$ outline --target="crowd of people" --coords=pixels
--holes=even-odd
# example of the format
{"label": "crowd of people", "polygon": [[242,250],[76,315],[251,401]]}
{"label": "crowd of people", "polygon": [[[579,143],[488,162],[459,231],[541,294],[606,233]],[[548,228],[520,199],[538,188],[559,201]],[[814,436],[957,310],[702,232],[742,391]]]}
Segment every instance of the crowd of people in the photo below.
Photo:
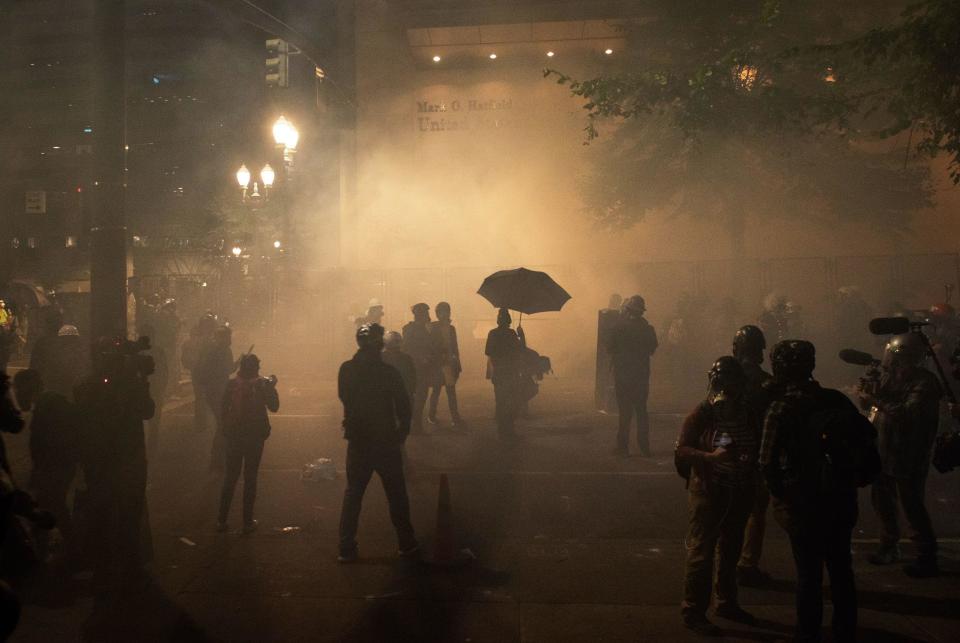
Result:
{"label": "crowd of people", "polygon": [[[923,365],[938,355],[943,364],[954,355],[958,344],[957,314],[945,303],[932,307],[923,323],[932,327],[925,334],[915,325],[907,332],[889,337],[874,381],[864,377],[852,400],[845,393],[822,387],[814,377],[816,350],[811,342],[782,336],[790,313],[782,301],[767,307],[758,324],[741,327],[733,338],[731,354],[719,357],[708,372],[708,393],[683,422],[674,453],[677,470],[689,486],[689,520],[682,620],[689,629],[709,636],[723,633],[706,615],[713,595],[716,616],[751,625],[757,620],[738,604],[737,586],[764,586],[770,579],[760,566],[767,510],[772,501],[775,517],[789,537],[797,570],[797,640],[819,640],[823,609],[822,590],[823,567],[829,572],[833,606],[833,632],[837,641],[853,641],[856,635],[857,605],[850,542],[858,518],[857,489],[871,484],[873,507],[881,523],[880,547],[868,559],[872,565],[888,565],[901,561],[899,515],[900,507],[910,525],[916,547],[916,559],[903,567],[906,574],[919,579],[938,575],[937,542],[924,500],[927,475],[944,405],[940,404],[950,382],[939,379]],[[599,314],[596,405],[602,413],[610,413],[613,399],[620,417],[615,454],[626,455],[631,416],[638,415],[639,455],[649,455],[645,415],[650,373],[649,360],[657,346],[656,334],[643,317],[645,304],[639,295],[622,302],[616,294]],[[770,354],[772,374],[763,370],[767,331],[778,338]],[[867,325],[868,313],[846,292],[846,305]]]}
{"label": "crowd of people", "polygon": [[[931,354],[947,359],[957,349],[957,314],[941,304],[930,312],[935,329],[926,335],[916,328],[888,339],[877,379],[862,382],[853,402],[846,394],[821,386],[814,377],[816,350],[810,341],[780,337],[767,356],[766,332],[758,325],[743,326],[734,334],[730,354],[717,357],[707,375],[707,393],[682,423],[674,453],[677,471],[687,482],[689,512],[682,621],[690,630],[710,636],[722,632],[707,616],[712,601],[718,618],[749,624],[757,622],[738,602],[738,586],[763,586],[771,580],[760,566],[768,507],[789,538],[797,571],[797,639],[818,641],[823,608],[822,579],[824,565],[830,576],[835,639],[852,642],[856,636],[857,602],[850,545],[858,514],[857,489],[872,484],[872,503],[882,525],[880,545],[868,561],[879,566],[900,562],[900,507],[915,535],[917,558],[903,568],[910,577],[925,578],[938,575],[937,542],[923,495],[947,383],[923,367]],[[89,353],[77,329],[53,311],[45,317],[28,366],[13,378],[13,396],[1,395],[3,432],[23,430],[22,412],[30,412],[31,478],[23,489],[16,484],[0,440],[0,492],[3,510],[29,520],[40,559],[50,558],[48,530],[56,524],[64,542],[57,563],[69,570],[90,567],[97,590],[107,592],[140,584],[152,552],[146,507],[147,459],[159,440],[160,407],[180,365],[189,372],[195,395],[194,429],[215,431],[209,467],[224,473],[215,527],[227,532],[235,487],[243,474],[242,534],[256,531],[255,506],[259,465],[271,428],[268,414],[280,409],[276,376],[263,377],[253,347],[234,358],[231,329],[210,312],[199,318],[181,347],[175,303],[168,300],[140,319],[140,332],[155,339],[100,338]],[[339,367],[338,394],[343,406],[343,437],[347,440],[346,481],[339,527],[339,560],[346,564],[358,559],[357,529],[364,494],[374,472],[381,478],[402,557],[417,558],[419,547],[411,520],[404,470],[404,444],[408,435],[440,428],[440,396],[445,390],[452,431],[465,430],[456,389],[462,366],[450,304],[439,302],[432,320],[426,302],[411,307],[413,319],[397,332],[383,329],[383,307],[376,301],[356,324],[357,353]],[[631,430],[636,423],[636,449],[642,458],[651,455],[648,411],[652,358],[658,347],[657,333],[645,318],[646,301],[636,294],[623,301],[615,296],[599,316],[595,402],[602,413],[618,415],[614,455],[629,456]],[[505,442],[517,438],[515,420],[537,391],[537,378],[549,369],[549,362],[527,346],[522,327],[514,328],[510,311],[501,308],[486,341],[487,376],[493,385],[496,431]],[[0,556],[0,570],[8,578],[21,559],[6,543]],[[83,481],[71,506],[67,497],[79,478]],[[0,613],[10,588],[0,585]],[[762,368],[768,355],[772,373]]]}

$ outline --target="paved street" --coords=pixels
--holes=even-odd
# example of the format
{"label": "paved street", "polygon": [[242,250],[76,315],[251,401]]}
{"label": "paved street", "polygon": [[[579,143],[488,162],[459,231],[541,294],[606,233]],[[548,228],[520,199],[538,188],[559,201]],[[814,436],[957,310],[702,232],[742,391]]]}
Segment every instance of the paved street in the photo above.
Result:
{"label": "paved street", "polygon": [[[219,478],[206,469],[211,434],[191,431],[192,410],[185,400],[171,405],[159,458],[151,464],[150,511],[155,551],[152,589],[116,604],[94,606],[86,583],[24,590],[29,601],[14,641],[74,641],[84,632],[88,639],[107,641],[543,641],[694,641],[679,625],[683,541],[686,516],[684,484],[673,470],[672,446],[681,417],[664,411],[653,416],[654,459],[611,457],[614,418],[586,412],[587,384],[556,379],[545,382],[518,445],[504,446],[493,437],[491,391],[482,382],[464,386],[462,407],[471,428],[461,435],[442,430],[407,442],[413,519],[427,554],[431,552],[440,472],[448,472],[458,544],[477,556],[473,566],[455,571],[399,563],[381,487],[373,482],[367,496],[360,531],[361,561],[348,567],[336,564],[336,529],[344,481],[301,482],[301,466],[316,457],[331,457],[342,471],[345,450],[332,383],[283,382],[281,409],[265,451],[258,502],[259,531],[250,537],[239,536],[238,501],[228,535],[213,531]],[[863,641],[960,641],[960,472],[949,476],[933,475],[928,497],[943,544],[945,575],[929,581],[910,580],[897,569],[871,568],[865,561],[875,542],[875,521],[864,497],[855,555],[861,592]],[[764,620],[756,630],[718,620],[733,641],[787,641],[793,624],[792,564],[783,532],[771,522],[765,560],[777,581],[769,590],[743,590],[742,603]],[[26,435],[7,439],[12,452],[22,452]]]}

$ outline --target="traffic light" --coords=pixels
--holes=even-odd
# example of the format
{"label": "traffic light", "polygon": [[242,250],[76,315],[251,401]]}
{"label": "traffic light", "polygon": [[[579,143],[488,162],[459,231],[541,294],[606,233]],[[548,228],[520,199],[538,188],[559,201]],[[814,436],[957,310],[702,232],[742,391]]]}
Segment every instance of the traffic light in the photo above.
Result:
{"label": "traffic light", "polygon": [[266,52],[265,79],[268,86],[275,87],[288,87],[289,83],[289,62],[290,46],[288,42],[279,38],[266,39]]}

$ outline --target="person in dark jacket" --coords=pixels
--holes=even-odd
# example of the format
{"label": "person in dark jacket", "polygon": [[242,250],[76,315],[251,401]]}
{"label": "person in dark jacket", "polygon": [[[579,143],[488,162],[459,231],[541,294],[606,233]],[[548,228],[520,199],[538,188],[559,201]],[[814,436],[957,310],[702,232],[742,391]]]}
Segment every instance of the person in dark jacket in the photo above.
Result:
{"label": "person in dark jacket", "polygon": [[413,358],[417,372],[417,388],[414,398],[411,433],[422,433],[423,410],[431,387],[438,384],[440,376],[440,347],[436,336],[431,333],[430,307],[424,303],[418,303],[411,308],[414,319],[403,327],[402,332],[406,352]]}
{"label": "person in dark jacket", "polygon": [[155,407],[148,385],[149,357],[124,353],[122,339],[100,338],[93,352],[93,373],[75,388],[74,398],[80,425],[81,461],[90,500],[90,542],[94,544],[94,581],[101,590],[121,590],[142,580],[143,564],[149,556],[149,531],[142,531],[145,525],[147,468],[143,423],[152,417]]}
{"label": "person in dark jacket", "polygon": [[363,497],[372,475],[376,472],[380,477],[388,503],[391,519],[397,534],[400,555],[406,557],[416,556],[418,545],[410,519],[410,512],[402,459],[402,447],[410,431],[411,417],[410,399],[399,372],[382,360],[384,329],[378,324],[364,324],[357,330],[356,337],[359,349],[352,359],[341,364],[338,376],[338,392],[344,408],[344,437],[348,442],[346,462],[347,483],[341,513],[339,532],[339,562],[350,563],[358,558],[356,535]]}
{"label": "person in dark jacket", "polygon": [[517,437],[514,426],[516,417],[521,408],[522,362],[525,348],[518,334],[511,327],[512,319],[507,309],[501,308],[498,313],[497,327],[488,333],[485,349],[485,353],[489,359],[488,376],[494,387],[498,435],[502,439],[513,439]]}
{"label": "person in dark jacket", "polygon": [[882,471],[872,488],[872,502],[881,524],[881,540],[879,550],[869,557],[871,563],[879,565],[891,564],[900,560],[898,510],[900,504],[914,535],[917,552],[917,561],[905,567],[905,572],[912,577],[929,577],[938,575],[937,542],[925,501],[926,482],[939,420],[939,403],[942,396],[942,388],[935,375],[921,366],[927,348],[917,332],[893,337],[887,345],[884,357],[886,371],[876,397],[862,392],[860,396],[863,406],[877,408],[874,425],[878,431]]}
{"label": "person in dark jacket", "polygon": [[394,331],[385,334],[385,343],[382,357],[383,361],[396,369],[400,374],[406,389],[410,397],[412,407],[416,390],[417,375],[414,361],[403,349],[403,339],[401,333]]}
{"label": "person in dark jacket", "polygon": [[628,445],[632,419],[636,415],[637,431],[637,443],[641,456],[650,456],[647,404],[649,392],[650,360],[658,345],[655,331],[643,316],[646,310],[644,298],[635,294],[625,302],[621,317],[610,335],[608,350],[611,355],[619,413],[616,455],[625,456],[629,454]]}
{"label": "person in dark jacket", "polygon": [[851,539],[858,512],[857,487],[869,482],[874,463],[879,464],[875,446],[876,430],[842,392],[821,387],[813,378],[816,351],[812,343],[801,340],[784,340],[775,345],[771,353],[774,383],[777,393],[766,415],[761,445],[760,462],[773,502],[775,518],[788,534],[797,570],[797,621],[795,641],[820,641],[823,612],[823,567],[828,569],[833,606],[832,629],[836,642],[856,641],[857,599],[851,552]]}
{"label": "person in dark jacket", "polygon": [[[715,636],[721,631],[705,617],[709,606],[714,571],[716,567],[716,613],[719,617],[747,624],[755,624],[755,618],[740,607],[737,594],[736,566],[742,548],[745,526],[754,503],[760,434],[759,423],[746,399],[746,377],[738,360],[729,355],[716,360],[709,373],[709,390],[707,399],[699,404],[685,421],[678,440],[675,454],[678,470],[688,471],[690,515],[686,546],[685,596],[681,607],[684,626],[698,633]],[[715,553],[719,559],[714,566]]]}
{"label": "person in dark jacket", "polygon": [[253,533],[257,524],[252,515],[256,496],[258,472],[265,442],[271,433],[268,411],[276,413],[279,409],[279,397],[276,387],[277,377],[263,378],[259,376],[260,360],[253,353],[242,356],[237,376],[228,382],[222,401],[221,420],[225,442],[226,460],[217,527],[218,531],[226,531],[228,518],[235,487],[242,469],[244,477],[243,502],[243,534]]}
{"label": "person in dark jacket", "polygon": [[[740,363],[746,378],[745,399],[753,415],[761,425],[766,413],[770,399],[769,389],[771,377],[762,367],[766,345],[765,337],[761,329],[753,325],[747,325],[740,328],[734,336],[732,349],[734,358]],[[762,476],[757,475],[756,481],[755,503],[746,526],[742,551],[737,567],[738,582],[744,586],[761,586],[770,581],[769,575],[761,570],[759,566],[765,532],[766,514],[769,503],[769,494]]]}
{"label": "person in dark jacket", "polygon": [[441,389],[446,388],[448,405],[451,415],[451,421],[454,428],[463,427],[464,423],[459,413],[456,385],[458,379],[462,371],[456,328],[451,324],[451,308],[448,302],[439,302],[436,307],[437,320],[431,323],[431,333],[434,337],[439,349],[439,356],[438,361],[439,373],[435,383],[432,387],[430,395],[428,420],[433,426],[437,424],[437,413]]}
{"label": "person in dark jacket", "polygon": [[[32,412],[30,424],[30,451],[32,466],[30,485],[37,503],[54,515],[59,529],[69,549],[75,545],[71,512],[67,504],[67,496],[75,476],[80,459],[79,450],[78,422],[73,404],[64,396],[57,392],[44,390],[44,384],[38,371],[27,369],[17,373],[14,379],[16,398],[21,409]],[[35,535],[43,558],[47,544],[47,530],[36,530]]]}

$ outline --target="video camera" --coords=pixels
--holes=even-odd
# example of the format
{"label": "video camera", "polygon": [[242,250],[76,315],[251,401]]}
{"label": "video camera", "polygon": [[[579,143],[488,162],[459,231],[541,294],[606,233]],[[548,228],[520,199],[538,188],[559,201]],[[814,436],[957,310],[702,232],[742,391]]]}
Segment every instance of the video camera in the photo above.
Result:
{"label": "video camera", "polygon": [[105,377],[114,377],[133,378],[145,380],[155,372],[155,363],[152,356],[143,354],[151,349],[149,337],[141,336],[136,340],[118,339],[111,341],[102,341],[97,347],[98,358],[101,362],[101,368]]}

